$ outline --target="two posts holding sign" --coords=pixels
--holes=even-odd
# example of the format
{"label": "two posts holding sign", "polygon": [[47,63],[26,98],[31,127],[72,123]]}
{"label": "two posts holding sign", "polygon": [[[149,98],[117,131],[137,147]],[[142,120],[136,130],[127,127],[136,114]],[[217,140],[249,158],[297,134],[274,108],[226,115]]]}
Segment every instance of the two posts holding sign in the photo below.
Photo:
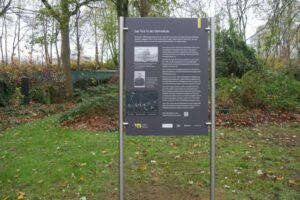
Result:
{"label": "two posts holding sign", "polygon": [[[208,130],[208,36],[208,19],[200,19],[152,18],[125,18],[127,19],[120,18],[120,120],[120,199],[123,199],[123,124],[126,125],[126,135],[208,135]],[[213,187],[211,194],[212,199],[214,199],[214,89],[212,92],[212,124],[211,135],[213,147],[211,153],[212,178],[211,181]],[[126,103],[126,122],[123,123],[123,64],[125,63]],[[214,76],[214,66],[212,68],[212,75]],[[212,85],[214,85],[214,78],[212,76]],[[210,48],[214,54],[214,48]],[[213,66],[215,62],[211,62]]]}

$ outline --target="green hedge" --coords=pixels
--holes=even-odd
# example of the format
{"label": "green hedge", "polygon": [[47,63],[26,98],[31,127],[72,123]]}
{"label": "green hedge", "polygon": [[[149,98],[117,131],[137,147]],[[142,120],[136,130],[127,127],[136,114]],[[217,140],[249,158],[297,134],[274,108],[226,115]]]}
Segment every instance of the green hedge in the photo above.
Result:
{"label": "green hedge", "polygon": [[283,110],[296,111],[300,111],[300,82],[298,81],[292,76],[288,74],[278,73],[270,71],[249,71],[241,79],[235,78],[222,78],[217,80],[217,100],[219,107],[224,108],[254,108],[274,110],[278,109]]}

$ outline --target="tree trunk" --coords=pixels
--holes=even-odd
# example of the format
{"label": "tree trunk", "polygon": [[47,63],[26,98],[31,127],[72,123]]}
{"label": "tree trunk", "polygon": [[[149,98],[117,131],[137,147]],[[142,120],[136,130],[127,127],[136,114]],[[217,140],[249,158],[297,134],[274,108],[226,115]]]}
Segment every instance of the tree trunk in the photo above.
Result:
{"label": "tree trunk", "polygon": [[97,37],[95,34],[95,61],[96,69],[100,68],[99,57],[99,51]]}
{"label": "tree trunk", "polygon": [[79,10],[76,15],[75,27],[76,29],[76,39],[77,55],[77,70],[80,70],[80,59],[81,53],[80,42],[79,27],[79,26],[80,10]]}
{"label": "tree trunk", "polygon": [[68,97],[72,97],[73,95],[73,89],[71,73],[70,60],[70,51],[69,32],[69,18],[64,18],[63,25],[62,23],[61,30],[61,56],[62,64],[64,71],[65,78],[65,82],[66,96]]}
{"label": "tree trunk", "polygon": [[147,17],[149,14],[150,9],[150,5],[148,0],[139,0],[139,7],[138,5],[139,9],[140,15],[142,17]]}
{"label": "tree trunk", "polygon": [[69,30],[70,15],[71,17],[69,10],[69,1],[67,0],[62,0],[60,1],[62,14],[61,17],[60,21],[61,41],[61,57],[65,78],[65,85],[66,97],[69,98],[73,96],[73,88],[71,72],[70,55],[70,40],[69,36],[70,28]]}
{"label": "tree trunk", "polygon": [[45,17],[44,20],[45,20],[43,24],[43,28],[44,38],[43,43],[44,41],[44,47],[45,59],[45,63],[48,67],[49,63],[49,58],[48,43],[48,37],[47,39],[48,31],[48,25],[47,16],[43,16]]}
{"label": "tree trunk", "polygon": [[4,19],[4,24],[5,38],[5,66],[9,65],[8,64],[8,43],[7,36],[8,38],[7,27],[6,18],[4,14],[3,21]]}
{"label": "tree trunk", "polygon": [[1,63],[3,66],[4,62],[4,55],[3,46],[3,42],[4,28],[3,29],[4,25],[4,21],[2,21],[1,34],[0,39],[0,43],[1,57]]}
{"label": "tree trunk", "polygon": [[98,41],[98,37],[97,26],[96,11],[94,14],[94,31],[95,47],[95,62],[96,68],[97,70],[99,66],[100,68],[99,57],[99,52]]}
{"label": "tree trunk", "polygon": [[57,65],[59,69],[61,66],[61,61],[58,48],[58,39],[59,31],[57,27],[57,25],[55,25],[55,42],[54,40],[55,44],[56,55],[57,61]]}
{"label": "tree trunk", "polygon": [[51,26],[52,26],[51,30],[51,34],[50,47],[50,54],[49,61],[51,65],[53,62],[53,46],[55,34],[55,22],[53,17],[52,20]]}
{"label": "tree trunk", "polygon": [[21,9],[20,11],[21,7],[21,1],[19,0],[18,5],[19,3],[18,7],[19,5],[18,14],[18,37],[17,35],[18,41],[18,63],[19,65],[21,64],[20,51],[21,53],[20,48],[20,39],[21,25],[20,21],[21,15]]}
{"label": "tree trunk", "polygon": [[[34,46],[34,42],[31,42],[30,46],[29,61],[30,64],[33,64],[33,54]],[[31,41],[33,41],[35,36],[34,35],[34,28],[32,25],[31,32]]]}
{"label": "tree trunk", "polygon": [[124,17],[128,17],[128,0],[123,0],[123,15]]}
{"label": "tree trunk", "polygon": [[104,52],[105,42],[105,38],[103,37],[101,45],[101,61],[102,65],[104,61]]}
{"label": "tree trunk", "polygon": [[0,37],[0,43],[1,57],[1,65],[4,64],[4,58],[3,49],[2,38],[2,34]]}
{"label": "tree trunk", "polygon": [[57,67],[60,68],[61,66],[61,61],[59,53],[57,39],[57,35],[56,38],[55,47],[56,53],[57,63]]}
{"label": "tree trunk", "polygon": [[118,21],[120,16],[128,17],[128,0],[117,0],[117,13],[118,19]]}
{"label": "tree trunk", "polygon": [[17,46],[16,44],[17,34],[18,23],[16,23],[15,26],[14,35],[12,45],[11,60],[11,64],[15,64],[14,63],[15,50]]}

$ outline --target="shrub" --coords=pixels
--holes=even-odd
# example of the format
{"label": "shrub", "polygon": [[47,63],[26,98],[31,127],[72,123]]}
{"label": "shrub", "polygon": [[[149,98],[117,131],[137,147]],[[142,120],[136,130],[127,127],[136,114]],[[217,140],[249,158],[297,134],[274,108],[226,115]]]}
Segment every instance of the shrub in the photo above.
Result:
{"label": "shrub", "polygon": [[244,75],[241,79],[233,79],[235,78],[227,79],[224,78],[217,81],[217,92],[218,90],[217,97],[218,106],[222,108],[249,108],[251,109],[256,108],[274,110],[278,109],[283,110],[300,111],[300,84],[291,74],[278,73],[271,71],[250,71]]}
{"label": "shrub", "polygon": [[73,84],[74,88],[78,88],[82,90],[86,90],[90,87],[94,87],[100,84],[104,84],[108,82],[109,80],[110,79],[97,80],[94,78],[88,78],[86,79],[80,79],[78,80]]}
{"label": "shrub", "polygon": [[8,105],[10,100],[12,96],[14,91],[14,87],[10,82],[0,78],[0,107],[5,106],[7,106]]}
{"label": "shrub", "polygon": [[253,72],[255,71],[250,71],[244,75],[233,92],[232,98],[233,98],[235,102],[237,102],[242,105],[249,108],[266,108],[265,101],[265,97],[266,99],[267,95],[265,88],[266,88],[266,83],[263,75],[259,73]]}
{"label": "shrub", "polygon": [[98,113],[104,113],[108,115],[113,117],[116,116],[117,112],[118,104],[118,94],[117,85],[113,84],[105,84],[94,88],[90,88],[90,89],[86,91],[78,90],[76,91],[75,96],[79,97],[79,101],[81,101],[81,102],[78,106],[73,109],[68,111],[61,116],[60,120],[63,121],[69,120],[79,115],[84,115]]}
{"label": "shrub", "polygon": [[240,81],[240,79],[236,78],[229,78],[221,77],[216,79],[216,97],[217,101],[216,102],[218,107],[224,110],[234,107],[240,106],[240,104],[233,105],[235,104],[235,103],[232,96],[233,92],[236,88]]}
{"label": "shrub", "polygon": [[240,78],[247,72],[253,69],[258,69],[260,65],[255,55],[255,50],[247,45],[240,34],[235,30],[232,24],[228,30],[224,30],[218,33],[216,39],[216,45],[217,49],[216,51],[217,75],[218,77],[222,76],[229,77],[233,75]]}
{"label": "shrub", "polygon": [[268,107],[287,110],[292,110],[290,111],[296,110],[300,111],[300,82],[296,81],[293,76],[289,74],[271,73],[268,74],[270,75],[266,77],[266,86],[265,90],[267,95],[266,100],[266,105],[271,105]]}
{"label": "shrub", "polygon": [[289,72],[294,76],[296,80],[300,81],[300,62],[298,63],[293,64],[295,63],[293,63],[288,69]]}
{"label": "shrub", "polygon": [[30,90],[30,98],[35,102],[41,103],[44,104],[59,103],[64,101],[65,99],[65,92],[63,84],[62,84],[59,82],[49,82],[51,83],[46,83],[35,86],[31,89]]}
{"label": "shrub", "polygon": [[102,64],[101,69],[113,70],[117,69],[117,67],[113,59],[109,59],[104,63]]}

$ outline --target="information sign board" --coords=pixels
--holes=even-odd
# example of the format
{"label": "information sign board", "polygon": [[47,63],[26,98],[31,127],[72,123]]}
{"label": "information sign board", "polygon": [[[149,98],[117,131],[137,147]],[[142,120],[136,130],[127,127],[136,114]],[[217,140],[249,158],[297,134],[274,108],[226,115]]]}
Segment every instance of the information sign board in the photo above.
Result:
{"label": "information sign board", "polygon": [[170,18],[125,18],[125,61],[126,113],[125,121],[127,122],[126,131],[127,135],[208,135],[208,128],[206,124],[208,121],[208,34],[205,30],[208,25],[208,19],[186,18],[182,19]]}

